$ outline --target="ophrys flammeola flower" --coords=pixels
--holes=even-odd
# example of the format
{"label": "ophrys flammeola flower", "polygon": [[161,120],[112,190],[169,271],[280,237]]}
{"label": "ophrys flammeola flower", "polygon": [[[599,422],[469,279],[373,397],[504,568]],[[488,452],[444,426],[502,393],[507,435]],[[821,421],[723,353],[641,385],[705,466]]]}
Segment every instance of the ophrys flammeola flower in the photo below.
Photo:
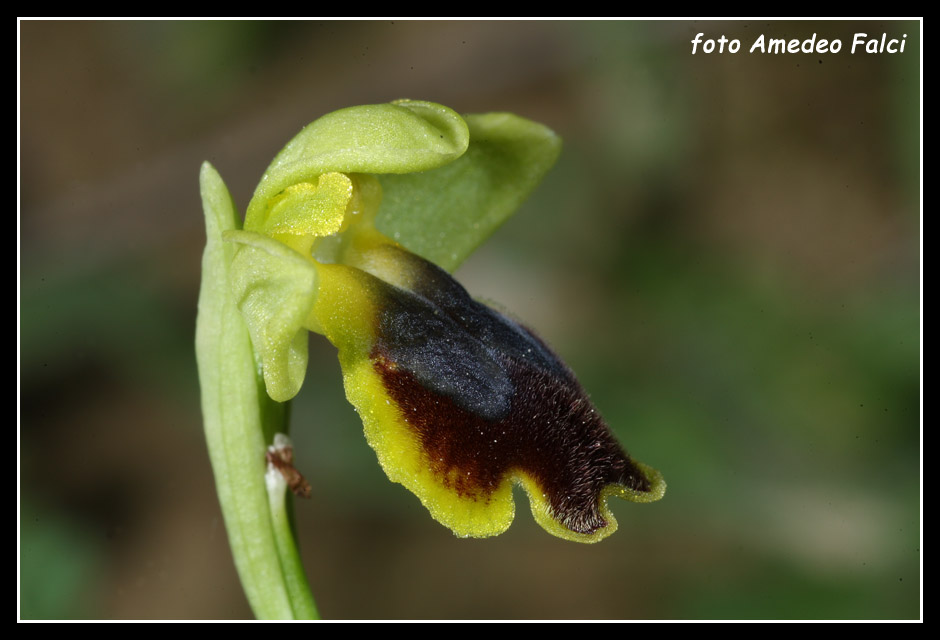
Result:
{"label": "ophrys flammeola flower", "polygon": [[610,495],[644,503],[661,498],[666,486],[659,472],[631,459],[619,445],[569,368],[526,325],[472,298],[449,273],[519,205],[555,161],[561,144],[547,128],[507,113],[461,117],[446,107],[418,100],[343,109],[315,121],[290,142],[269,167],[249,205],[243,229],[225,232],[225,239],[237,245],[229,272],[235,299],[247,325],[269,395],[280,403],[295,396],[306,370],[308,330],[323,335],[337,347],[347,396],[361,417],[367,438],[387,475],[416,494],[434,517],[461,536],[485,537],[505,531],[513,517],[512,484],[518,481],[527,491],[536,520],[552,534],[591,543],[611,534],[617,525],[606,504]]}

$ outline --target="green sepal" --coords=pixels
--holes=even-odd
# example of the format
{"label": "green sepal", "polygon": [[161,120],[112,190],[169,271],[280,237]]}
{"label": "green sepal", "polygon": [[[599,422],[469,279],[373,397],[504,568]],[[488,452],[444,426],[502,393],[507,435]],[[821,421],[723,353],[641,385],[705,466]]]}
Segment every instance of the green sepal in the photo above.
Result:
{"label": "green sepal", "polygon": [[284,428],[284,406],[271,400],[266,394],[255,367],[255,360],[248,330],[235,304],[229,283],[229,276],[235,245],[223,241],[222,236],[239,228],[240,221],[228,190],[219,175],[209,163],[204,163],[199,176],[208,241],[202,259],[202,275],[196,327],[196,350],[205,432],[219,499],[235,563],[251,607],[257,617],[264,619],[292,619],[300,608],[295,606],[284,576],[285,569],[278,555],[264,480],[266,436]]}
{"label": "green sepal", "polygon": [[245,229],[260,230],[275,196],[294,184],[314,181],[319,175],[330,172],[383,174],[427,171],[446,164],[461,156],[467,150],[469,135],[467,124],[456,112],[442,105],[422,101],[402,100],[395,103],[350,107],[327,114],[307,126],[284,147],[268,168],[257,188],[247,210]]}
{"label": "green sepal", "polygon": [[449,271],[453,270],[520,206],[556,161],[561,149],[561,139],[550,129],[540,124],[509,113],[491,113],[464,116],[470,132],[470,143],[466,153],[454,161],[433,170],[420,173],[378,176],[383,189],[383,200],[376,219],[376,228],[408,249]]}

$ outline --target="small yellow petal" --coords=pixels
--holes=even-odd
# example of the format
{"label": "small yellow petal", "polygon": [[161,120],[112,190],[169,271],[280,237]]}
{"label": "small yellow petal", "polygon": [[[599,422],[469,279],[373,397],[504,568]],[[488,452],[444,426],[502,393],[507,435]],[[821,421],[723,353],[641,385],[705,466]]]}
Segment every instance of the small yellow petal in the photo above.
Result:
{"label": "small yellow petal", "polygon": [[315,239],[336,233],[342,228],[348,205],[353,197],[353,183],[348,175],[334,172],[320,175],[316,183],[305,182],[291,185],[271,200],[266,221],[263,226],[263,233],[285,242],[303,254],[308,255]]}

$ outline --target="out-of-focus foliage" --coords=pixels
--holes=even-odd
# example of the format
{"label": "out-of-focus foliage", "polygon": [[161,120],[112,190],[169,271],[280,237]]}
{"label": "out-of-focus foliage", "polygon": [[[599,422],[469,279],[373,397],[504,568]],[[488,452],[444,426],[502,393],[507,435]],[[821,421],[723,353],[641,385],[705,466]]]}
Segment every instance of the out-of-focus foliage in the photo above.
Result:
{"label": "out-of-focus foliage", "polygon": [[43,510],[24,498],[21,503],[20,538],[20,617],[24,619],[56,619],[85,617],[88,613],[88,585],[97,585],[100,580],[102,550],[84,528],[60,515]]}

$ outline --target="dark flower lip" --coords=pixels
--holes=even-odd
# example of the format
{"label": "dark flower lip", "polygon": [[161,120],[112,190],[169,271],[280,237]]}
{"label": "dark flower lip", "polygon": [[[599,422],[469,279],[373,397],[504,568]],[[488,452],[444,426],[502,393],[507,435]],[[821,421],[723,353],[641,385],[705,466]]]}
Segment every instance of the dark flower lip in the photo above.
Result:
{"label": "dark flower lip", "polygon": [[514,510],[510,487],[515,479],[528,491],[534,516],[550,533],[586,543],[601,540],[617,527],[606,503],[610,494],[638,502],[657,501],[666,489],[660,473],[631,459],[620,446],[569,369],[532,332],[489,307],[473,300],[455,280],[436,266],[395,246],[386,247],[399,271],[392,279],[408,282],[408,289],[384,283],[377,290],[374,342],[365,357],[368,363],[345,361],[347,394],[362,416],[368,437],[390,479],[403,483],[423,501],[434,517],[460,535],[481,537],[498,534],[510,525]]}

